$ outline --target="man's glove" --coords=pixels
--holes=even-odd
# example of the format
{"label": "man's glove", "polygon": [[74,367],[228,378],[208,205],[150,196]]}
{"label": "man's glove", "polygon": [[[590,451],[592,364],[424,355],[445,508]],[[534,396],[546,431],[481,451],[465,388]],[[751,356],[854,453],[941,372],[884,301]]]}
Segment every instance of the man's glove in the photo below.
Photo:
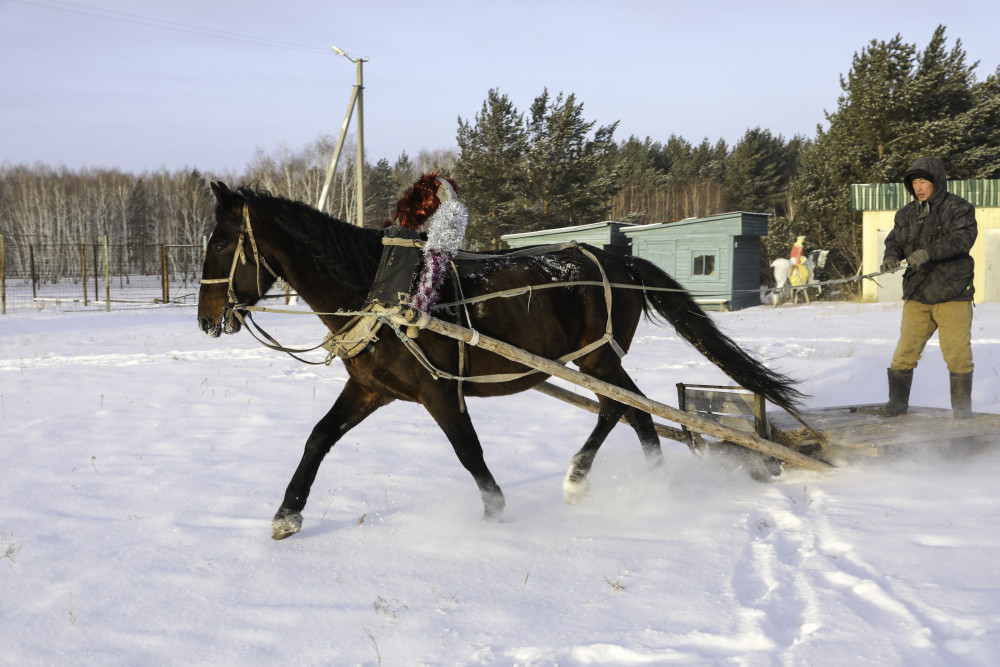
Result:
{"label": "man's glove", "polygon": [[893,258],[886,258],[883,262],[880,268],[880,272],[885,273],[890,272],[898,268],[900,264],[900,260]]}
{"label": "man's glove", "polygon": [[907,257],[907,262],[910,267],[917,268],[928,261],[930,258],[928,251],[924,249],[918,249]]}

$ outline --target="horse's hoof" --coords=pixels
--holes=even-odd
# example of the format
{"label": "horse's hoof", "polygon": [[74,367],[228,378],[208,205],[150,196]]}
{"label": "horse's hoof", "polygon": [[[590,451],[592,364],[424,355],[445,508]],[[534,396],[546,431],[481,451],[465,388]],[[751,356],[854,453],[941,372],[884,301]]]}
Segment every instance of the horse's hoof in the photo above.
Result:
{"label": "horse's hoof", "polygon": [[484,520],[492,522],[500,522],[505,506],[505,498],[501,495],[483,495],[484,504]]}
{"label": "horse's hoof", "polygon": [[272,539],[277,540],[281,540],[297,533],[301,530],[302,524],[302,517],[301,513],[292,511],[285,508],[280,508],[276,514],[272,522]]}
{"label": "horse's hoof", "polygon": [[583,501],[589,493],[590,487],[590,483],[588,477],[583,477],[574,480],[572,474],[568,473],[563,483],[563,489],[564,501],[570,505],[574,505]]}

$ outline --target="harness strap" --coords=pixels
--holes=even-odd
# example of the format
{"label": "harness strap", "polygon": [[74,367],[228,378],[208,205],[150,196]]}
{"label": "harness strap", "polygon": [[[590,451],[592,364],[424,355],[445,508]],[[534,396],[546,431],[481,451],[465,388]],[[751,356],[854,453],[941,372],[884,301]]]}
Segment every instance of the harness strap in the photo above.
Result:
{"label": "harness strap", "polygon": [[[376,333],[382,322],[388,322],[404,345],[435,379],[444,379],[458,382],[459,400],[464,405],[463,382],[490,383],[502,383],[522,378],[540,372],[533,370],[524,372],[469,376],[463,374],[466,362],[464,344],[460,342],[458,375],[436,368],[416,341],[402,327],[425,328],[430,315],[414,323],[408,321],[400,315],[400,309],[372,303],[360,312],[314,313],[318,315],[346,316],[351,318],[338,332],[329,334],[321,344],[309,349],[294,350],[281,346],[254,322],[254,326],[273,343],[261,343],[272,349],[285,352],[298,359],[294,353],[308,352],[324,346],[329,353],[324,363],[329,364],[334,356],[349,358],[361,352],[369,343],[377,340]],[[580,251],[596,265],[601,275],[601,281],[580,281],[527,287],[489,295],[489,297],[529,294],[535,289],[554,286],[603,286],[607,315],[604,333],[597,339],[575,351],[559,357],[556,361],[564,365],[581,358],[609,343],[620,359],[625,354],[613,336],[612,301],[612,288],[619,285],[610,283],[603,267],[595,255],[580,246]],[[469,329],[473,328],[467,305],[482,299],[460,299],[450,304],[443,304],[438,308],[462,306]],[[302,311],[246,306],[234,310],[242,323],[243,321],[238,310],[281,313],[297,313]],[[384,245],[409,245],[408,240],[400,239],[401,243],[386,243],[384,238]],[[559,247],[578,247],[575,243],[559,245]],[[461,293],[460,282],[456,281],[459,286],[459,297],[465,297]],[[473,329],[476,339],[479,333]],[[452,263],[452,268],[457,273],[457,269]],[[234,268],[238,259],[234,258]]]}
{"label": "harness strap", "polygon": [[[244,226],[250,241],[255,263],[257,267],[256,277],[257,283],[258,297],[263,296],[260,281],[261,274],[260,267],[263,266],[275,279],[279,278],[278,274],[272,269],[263,256],[259,253],[254,235],[252,229],[250,221],[249,207],[247,203],[244,203]],[[242,263],[246,263],[245,251],[241,242],[237,251],[242,255]],[[234,262],[234,271],[235,269],[235,260]]]}
{"label": "harness strap", "polygon": [[382,246],[392,246],[409,247],[421,249],[424,247],[425,243],[418,239],[414,239],[399,237],[382,236]]}
{"label": "harness strap", "polygon": [[[536,370],[516,373],[508,373],[472,376],[456,375],[436,367],[425,354],[417,342],[403,331],[402,326],[410,327],[425,328],[430,316],[426,313],[416,322],[411,322],[397,312],[389,315],[388,321],[404,345],[430,374],[436,379],[443,379],[464,382],[487,383],[502,383],[523,378],[541,372]],[[609,343],[620,359],[625,353],[613,338],[612,303],[611,285],[601,264],[593,254],[581,247],[580,251],[597,265],[601,273],[602,281],[589,283],[603,286],[608,311],[604,335],[580,349],[560,357],[555,361],[564,365],[583,357],[604,345]],[[474,336],[478,339],[478,332],[474,332]],[[459,373],[462,371],[461,357]]]}
{"label": "harness strap", "polygon": [[331,363],[334,356],[344,359],[349,359],[359,354],[371,343],[378,341],[377,334],[385,320],[378,316],[392,310],[376,303],[372,303],[367,305],[361,313],[353,317],[335,333],[328,334],[321,346],[328,350],[327,364]]}

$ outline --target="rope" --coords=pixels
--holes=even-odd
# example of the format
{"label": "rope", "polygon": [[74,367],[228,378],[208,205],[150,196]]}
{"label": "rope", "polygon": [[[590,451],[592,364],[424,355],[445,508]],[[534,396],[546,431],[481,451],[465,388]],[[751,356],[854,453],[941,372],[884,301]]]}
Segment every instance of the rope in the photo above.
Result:
{"label": "rope", "polygon": [[[279,276],[259,252],[250,221],[249,206],[244,203],[244,219],[228,278],[202,279],[201,284],[228,283],[228,303],[235,316],[260,343],[270,349],[287,353],[298,361],[312,365],[331,364],[334,356],[350,358],[368,342],[376,340],[377,325],[369,326],[364,338],[346,340],[346,336],[361,322],[374,318],[390,326],[414,357],[437,379],[458,380],[461,400],[461,382],[506,382],[540,372],[532,371],[471,377],[451,374],[434,366],[414,339],[398,325],[400,309],[368,308],[359,312],[340,311],[329,313],[242,305],[237,302],[233,285],[237,265],[248,263],[243,241],[245,237],[249,238],[255,264],[258,297],[263,298],[261,286],[261,266],[277,280]],[[602,281],[568,281],[525,286],[468,298],[464,297],[458,280],[460,298],[456,301],[438,304],[435,310],[462,307],[469,327],[477,340],[479,335],[472,326],[467,306],[497,298],[510,298],[528,294],[529,302],[534,290],[583,286],[602,287],[608,308],[604,335],[577,351],[560,357],[557,362],[566,364],[590,353],[608,342],[620,359],[625,353],[613,338],[611,306],[613,288],[659,292],[686,292],[696,297],[726,296],[726,294],[696,293],[680,288],[668,288],[610,282],[600,261],[590,252],[575,241],[565,243],[520,249],[506,256],[529,256],[575,247],[598,266]],[[283,346],[253,320],[252,312],[350,317],[349,322],[314,347],[294,349]],[[905,262],[891,270],[802,285],[793,288],[819,287],[876,278],[905,268]],[[329,351],[323,362],[312,362],[297,356],[324,347]],[[422,247],[421,241],[385,237],[382,244]],[[482,256],[459,251],[460,259],[478,258]],[[460,349],[459,374],[464,370],[464,350]],[[759,290],[737,290],[729,294],[755,293]],[[421,326],[408,323],[406,328],[417,327]],[[452,269],[457,274],[457,269],[452,262]],[[247,319],[253,327],[247,326]]]}
{"label": "rope", "polygon": [[[672,292],[682,292],[687,290],[595,281],[573,281],[528,286],[501,291],[475,297],[462,298],[453,302],[437,304],[436,310],[471,305],[495,298],[508,298],[531,293],[536,290],[577,286],[587,286],[604,287],[607,296],[611,288],[649,291]],[[307,314],[319,316],[334,316],[355,318],[338,332],[344,331],[360,317],[378,317],[388,324],[399,334],[401,330],[384,315],[376,315],[369,311],[350,311],[322,312],[264,307],[260,306],[245,306],[238,304],[234,306],[234,311],[260,312],[280,314]],[[879,276],[893,274],[905,268],[905,263],[889,271],[878,272],[815,283],[809,286],[824,286],[866,280],[873,280]],[[620,356],[624,355],[606,330],[605,335],[584,348],[581,356],[595,349],[608,340],[611,340]],[[263,343],[269,348],[288,353],[293,356],[320,348],[323,344],[311,348],[295,349]],[[471,378],[462,378],[440,371],[442,378],[469,381],[476,381]],[[226,278],[202,282],[228,282]],[[251,318],[255,328],[266,334]],[[747,293],[756,293],[758,290],[743,290]],[[328,364],[332,362],[332,355],[324,363]],[[577,356],[567,360],[572,362]],[[318,363],[301,360],[305,363]],[[472,329],[470,320],[468,328]],[[523,377],[526,373],[516,377]]]}
{"label": "rope", "polygon": [[[240,310],[234,309],[234,315],[246,328],[257,341],[266,347],[273,350],[283,352],[300,362],[311,365],[328,365],[332,363],[333,353],[328,354],[324,361],[311,361],[297,356],[321,348],[326,344],[326,340],[318,345],[308,348],[295,349],[283,346],[254,321],[249,311],[244,315]],[[261,336],[254,333],[253,329],[257,329]],[[247,326],[247,319],[254,327]],[[242,310],[248,311],[252,308],[248,307]]]}
{"label": "rope", "polygon": [[[567,281],[527,286],[500,291],[447,303],[438,304],[437,308],[453,307],[478,303],[496,298],[509,298],[529,294],[535,290],[580,286],[604,286],[605,283],[597,281]],[[696,292],[680,288],[669,288],[641,285],[614,283],[606,283],[612,288],[616,289],[637,290],[653,292],[671,292],[676,293],[685,292],[695,297],[709,298],[726,296],[730,294],[756,294],[760,290],[736,290],[726,293]],[[891,274],[903,269],[906,265],[902,265],[894,269],[884,272],[874,272],[867,274],[802,285],[798,288],[811,287],[823,287],[829,285],[840,284],[865,280],[873,280],[879,276]]]}

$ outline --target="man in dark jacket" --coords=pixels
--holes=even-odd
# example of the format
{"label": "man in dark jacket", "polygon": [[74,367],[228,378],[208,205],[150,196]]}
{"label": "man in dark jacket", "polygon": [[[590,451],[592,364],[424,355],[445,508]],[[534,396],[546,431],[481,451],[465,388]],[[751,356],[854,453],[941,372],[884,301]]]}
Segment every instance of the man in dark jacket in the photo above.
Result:
{"label": "man in dark jacket", "polygon": [[904,175],[903,183],[914,199],[896,213],[894,227],[885,240],[883,272],[897,268],[905,257],[907,265],[903,278],[904,303],[900,336],[888,373],[890,402],[881,409],[884,416],[906,414],[914,369],[929,338],[937,329],[942,353],[950,372],[950,391],[954,418],[970,417],[973,362],[971,348],[971,334],[974,263],[970,251],[978,235],[974,207],[964,199],[948,192],[944,164],[935,157],[920,157]]}

